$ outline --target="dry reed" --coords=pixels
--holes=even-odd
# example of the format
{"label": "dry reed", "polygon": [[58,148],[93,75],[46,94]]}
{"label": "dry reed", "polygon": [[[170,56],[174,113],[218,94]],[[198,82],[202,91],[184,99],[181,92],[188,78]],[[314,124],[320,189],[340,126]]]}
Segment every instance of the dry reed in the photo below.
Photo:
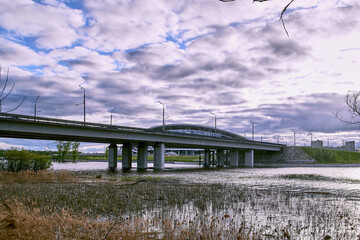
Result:
{"label": "dry reed", "polygon": [[37,183],[68,182],[75,182],[78,180],[77,179],[71,172],[67,171],[56,171],[42,170],[36,172],[32,171],[10,172],[4,171],[0,171],[0,183],[6,184],[15,183]]}

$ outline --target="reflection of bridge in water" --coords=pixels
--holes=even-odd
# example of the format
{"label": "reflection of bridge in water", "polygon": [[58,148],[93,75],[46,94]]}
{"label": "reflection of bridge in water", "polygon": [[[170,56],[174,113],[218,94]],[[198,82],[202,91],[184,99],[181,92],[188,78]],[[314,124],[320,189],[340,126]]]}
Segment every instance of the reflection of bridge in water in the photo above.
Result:
{"label": "reflection of bridge in water", "polygon": [[147,129],[143,128],[136,128],[103,124],[89,123],[50,118],[36,117],[21,115],[0,113],[0,137],[33,139],[71,141],[101,143],[110,143],[108,165],[110,170],[115,170],[117,166],[117,155],[118,148],[117,144],[122,144],[122,167],[125,171],[131,168],[132,148],[137,145],[137,169],[142,170],[147,169],[148,147],[153,145],[154,151],[154,169],[159,170],[164,169],[165,157],[165,147],[170,148],[203,149],[203,157],[204,167],[210,167],[211,155],[219,168],[223,167],[227,161],[230,167],[254,167],[254,159],[256,155],[262,156],[266,153],[275,153],[283,150],[284,145],[265,142],[252,141],[244,138],[241,136],[224,130],[211,128],[205,126],[185,124],[186,125],[167,125],[164,132],[162,127],[155,127]]}

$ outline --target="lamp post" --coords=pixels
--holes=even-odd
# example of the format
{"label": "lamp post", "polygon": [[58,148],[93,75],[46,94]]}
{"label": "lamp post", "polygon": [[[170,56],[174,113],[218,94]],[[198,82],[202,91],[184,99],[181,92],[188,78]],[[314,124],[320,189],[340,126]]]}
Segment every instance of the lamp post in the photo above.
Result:
{"label": "lamp post", "polygon": [[310,133],[311,138],[310,147],[312,147],[312,142],[313,140],[312,139],[313,135],[314,134]]}
{"label": "lamp post", "polygon": [[162,131],[165,132],[165,104],[160,101],[158,101],[162,106],[163,107],[162,116],[163,122]]}
{"label": "lamp post", "polygon": [[215,132],[216,134],[217,126],[217,119],[216,114],[213,113],[213,112],[209,112],[213,115],[214,115],[215,119]]}
{"label": "lamp post", "polygon": [[110,124],[111,126],[112,124],[112,115],[113,111],[117,108],[115,106],[111,111]]}
{"label": "lamp post", "polygon": [[253,121],[251,120],[249,120],[252,126],[252,141],[254,141],[254,125],[255,125]]}
{"label": "lamp post", "polygon": [[84,124],[85,126],[86,118],[86,109],[85,111],[86,107],[86,102],[85,97],[86,99],[85,87],[84,89],[80,84],[79,86],[82,90],[83,88],[84,93],[83,92],[83,97],[84,111],[83,109],[84,113]]}
{"label": "lamp post", "polygon": [[35,101],[34,112],[34,120],[36,120],[36,113],[37,107],[36,109],[37,105],[37,101],[39,98],[39,97],[38,95]]}

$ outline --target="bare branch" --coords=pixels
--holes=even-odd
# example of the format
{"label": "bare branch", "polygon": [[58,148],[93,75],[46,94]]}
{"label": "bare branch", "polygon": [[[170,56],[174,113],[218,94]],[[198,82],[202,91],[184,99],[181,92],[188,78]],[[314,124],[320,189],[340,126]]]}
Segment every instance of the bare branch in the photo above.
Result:
{"label": "bare branch", "polygon": [[6,80],[3,88],[0,92],[0,99],[3,94],[6,88],[8,82],[9,72],[9,68],[8,68]]}
{"label": "bare branch", "polygon": [[346,108],[347,108],[349,114],[348,118],[343,116],[343,110],[344,112],[345,108],[343,108],[334,113],[334,116],[339,120],[347,124],[360,124],[360,91],[349,91],[345,97]]}
{"label": "bare branch", "polygon": [[14,111],[20,107],[27,97],[26,95],[21,102],[22,103],[18,104],[18,106],[11,110],[4,113],[9,113],[13,111]]}
{"label": "bare branch", "polygon": [[285,26],[284,19],[283,21],[283,16],[286,11],[290,5],[295,1],[293,0],[291,0],[284,8],[281,13],[280,18],[281,21],[284,29],[288,37],[289,37],[288,31],[287,30]]}

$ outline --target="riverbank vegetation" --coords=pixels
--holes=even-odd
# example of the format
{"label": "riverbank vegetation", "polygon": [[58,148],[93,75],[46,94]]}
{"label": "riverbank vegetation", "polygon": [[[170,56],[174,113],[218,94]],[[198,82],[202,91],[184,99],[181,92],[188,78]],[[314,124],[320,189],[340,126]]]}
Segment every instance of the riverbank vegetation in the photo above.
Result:
{"label": "riverbank vegetation", "polygon": [[182,181],[159,174],[154,177],[132,173],[110,174],[106,172],[72,173],[46,171],[38,174],[51,176],[44,180],[38,179],[33,181],[30,173],[26,173],[23,181],[15,183],[11,178],[18,179],[23,173],[15,173],[11,176],[0,175],[0,225],[1,239],[172,239],[358,239],[360,231],[359,209],[357,203],[358,197],[331,193],[305,192],[273,187],[266,188],[226,184],[207,184]]}
{"label": "riverbank vegetation", "polygon": [[320,148],[302,147],[303,151],[305,152],[315,159],[316,159],[317,163],[326,164],[349,164],[353,163],[356,164],[360,164],[360,153],[347,151],[328,149],[324,148]]}

